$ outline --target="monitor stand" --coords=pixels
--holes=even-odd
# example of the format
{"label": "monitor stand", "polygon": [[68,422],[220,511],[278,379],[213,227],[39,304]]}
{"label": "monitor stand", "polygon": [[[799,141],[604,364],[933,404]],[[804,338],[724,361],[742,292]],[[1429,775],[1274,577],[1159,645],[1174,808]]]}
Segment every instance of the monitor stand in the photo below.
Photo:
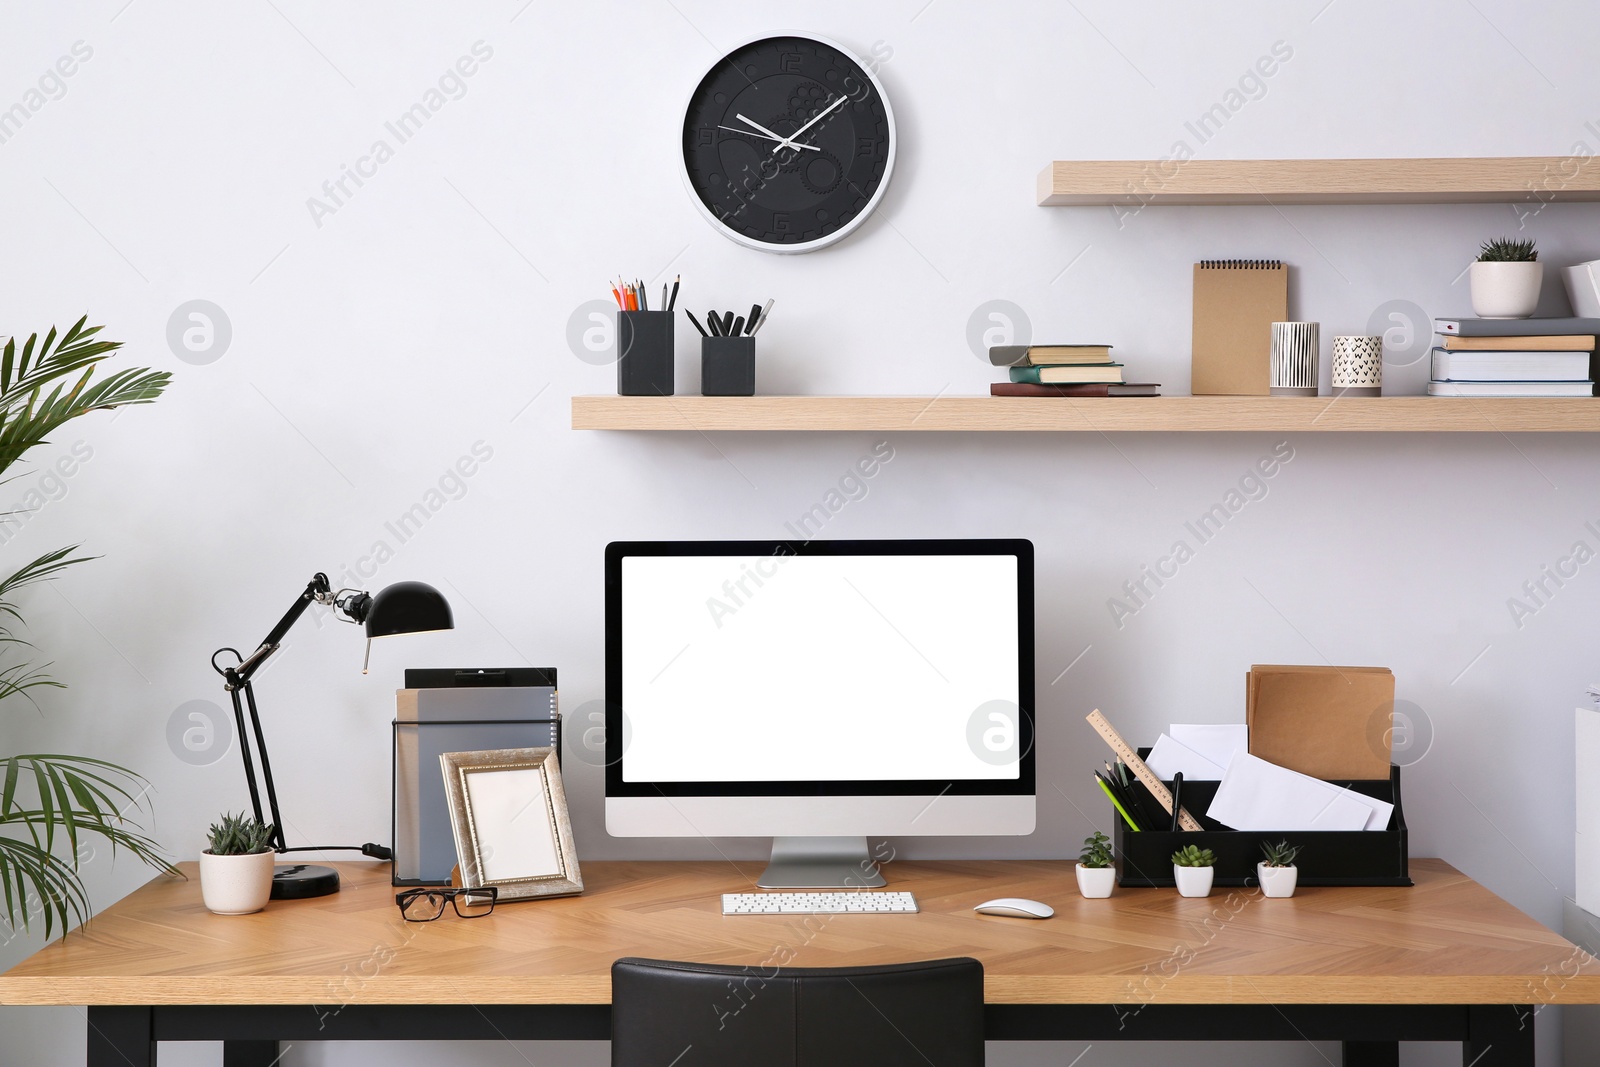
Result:
{"label": "monitor stand", "polygon": [[774,837],[770,863],[756,883],[761,889],[855,889],[884,887],[886,883],[869,851],[865,837]]}

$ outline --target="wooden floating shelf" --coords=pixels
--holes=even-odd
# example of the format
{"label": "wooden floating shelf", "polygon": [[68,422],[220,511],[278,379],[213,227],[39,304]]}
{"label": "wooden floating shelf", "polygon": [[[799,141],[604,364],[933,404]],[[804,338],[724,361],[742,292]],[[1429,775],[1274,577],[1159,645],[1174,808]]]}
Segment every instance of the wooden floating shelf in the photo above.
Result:
{"label": "wooden floating shelf", "polygon": [[1600,432],[1600,398],[1437,398],[1417,396],[1372,398],[1174,397],[1138,398],[1019,398],[980,396],[860,396],[652,397],[592,395],[572,397],[571,428],[598,430],[694,431],[1187,432]]}
{"label": "wooden floating shelf", "polygon": [[1057,161],[1048,165],[1038,177],[1039,206],[1112,205],[1134,207],[1144,205],[1366,204],[1553,202],[1600,201],[1600,159],[1543,156],[1537,157],[1479,158],[1354,159],[1131,161]]}

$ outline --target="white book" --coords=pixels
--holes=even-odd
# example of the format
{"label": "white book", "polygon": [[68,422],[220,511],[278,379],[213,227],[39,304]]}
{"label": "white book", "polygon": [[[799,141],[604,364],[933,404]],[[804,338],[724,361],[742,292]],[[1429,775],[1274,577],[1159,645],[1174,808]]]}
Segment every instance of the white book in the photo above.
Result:
{"label": "white book", "polygon": [[1509,382],[1586,381],[1590,376],[1590,353],[1581,351],[1469,351],[1435,348],[1432,352],[1431,377],[1434,381]]}
{"label": "white book", "polygon": [[1503,382],[1452,382],[1434,381],[1429,384],[1427,395],[1445,397],[1531,397],[1544,398],[1567,397],[1593,397],[1593,381],[1573,382],[1527,381]]}

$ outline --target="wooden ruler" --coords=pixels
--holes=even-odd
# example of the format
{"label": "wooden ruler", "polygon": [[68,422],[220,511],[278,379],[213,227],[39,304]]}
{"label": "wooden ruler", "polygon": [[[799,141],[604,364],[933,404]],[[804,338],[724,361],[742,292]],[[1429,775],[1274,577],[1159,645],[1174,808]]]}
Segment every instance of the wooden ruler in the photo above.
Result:
{"label": "wooden ruler", "polygon": [[[1108,744],[1123,763],[1164,807],[1169,815],[1173,809],[1173,797],[1162,781],[1144,762],[1105,718],[1097,708],[1086,719]],[[1178,820],[1180,828],[1186,831],[1202,831],[1202,826],[1185,810],[1179,809]]]}

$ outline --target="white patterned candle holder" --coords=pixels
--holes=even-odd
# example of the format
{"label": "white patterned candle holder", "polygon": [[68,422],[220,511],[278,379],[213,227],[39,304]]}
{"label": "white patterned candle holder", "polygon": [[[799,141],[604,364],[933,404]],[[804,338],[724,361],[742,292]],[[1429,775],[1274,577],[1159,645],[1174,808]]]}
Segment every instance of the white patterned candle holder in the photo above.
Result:
{"label": "white patterned candle holder", "polygon": [[1271,343],[1269,393],[1273,396],[1317,396],[1318,389],[1319,324],[1314,322],[1274,322],[1271,326]]}
{"label": "white patterned candle holder", "polygon": [[1335,396],[1381,396],[1383,360],[1383,338],[1379,336],[1339,335],[1333,338],[1331,369],[1332,390]]}

